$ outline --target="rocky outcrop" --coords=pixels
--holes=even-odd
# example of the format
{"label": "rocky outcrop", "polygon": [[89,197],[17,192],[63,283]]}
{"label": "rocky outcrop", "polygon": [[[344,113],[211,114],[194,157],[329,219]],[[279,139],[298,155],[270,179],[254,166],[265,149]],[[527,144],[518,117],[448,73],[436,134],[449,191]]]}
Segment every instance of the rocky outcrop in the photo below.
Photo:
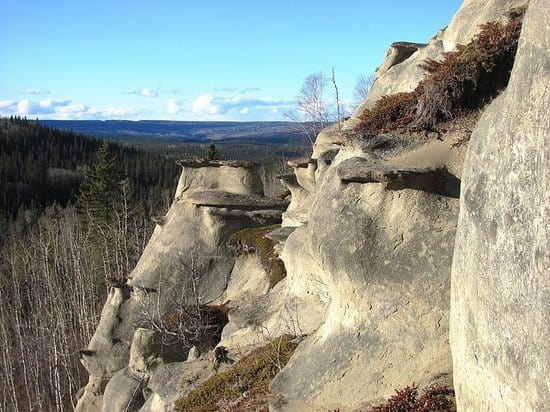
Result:
{"label": "rocky outcrop", "polygon": [[550,252],[548,245],[550,222],[549,168],[550,150],[550,55],[550,36],[548,3],[543,0],[532,0],[525,18],[517,56],[508,88],[486,110],[473,133],[464,169],[460,211],[452,276],[451,341],[458,408],[462,411],[547,411],[550,404],[550,330],[547,323],[550,318]]}
{"label": "rocky outcrop", "polygon": [[102,403],[103,409],[111,411],[138,410],[145,402],[144,392],[155,369],[167,362],[180,362],[186,359],[189,346],[157,336],[163,329],[166,320],[190,305],[207,305],[225,293],[235,260],[226,244],[231,234],[243,228],[280,222],[285,202],[265,197],[257,165],[247,162],[201,161],[181,161],[183,169],[173,204],[166,216],[161,219],[138,263],[125,284],[118,285],[111,290],[101,316],[99,325],[87,348],[82,351],[82,362],[90,374],[90,381],[78,402],[77,410],[92,410]]}
{"label": "rocky outcrop", "polygon": [[401,92],[409,92],[415,89],[418,84],[425,76],[425,71],[419,66],[427,59],[439,60],[444,52],[452,51],[458,44],[467,44],[479,31],[479,25],[491,21],[501,21],[505,19],[507,11],[513,8],[526,5],[529,0],[466,0],[452,19],[448,27],[436,34],[426,45],[420,44],[414,44],[405,48],[402,44],[411,44],[401,42],[393,44],[388,51],[384,63],[377,69],[375,81],[367,98],[353,114],[349,120],[343,126],[343,130],[351,130],[356,127],[359,122],[359,116],[367,109],[372,108],[375,102],[385,95],[395,94]]}
{"label": "rocky outcrop", "polygon": [[[448,330],[450,274],[455,224],[458,212],[457,197],[441,195],[435,183],[446,178],[436,169],[406,169],[392,164],[392,160],[405,157],[424,143],[410,141],[406,147],[380,144],[367,151],[343,148],[318,177],[307,224],[295,229],[286,241],[282,255],[288,274],[289,294],[302,295],[306,292],[327,302],[325,319],[321,327],[300,345],[287,366],[275,379],[271,389],[281,397],[272,407],[279,410],[302,410],[305,406],[351,408],[391,395],[394,389],[414,382],[426,384],[442,376],[449,380],[451,365]],[[419,186],[402,182],[424,180]]]}
{"label": "rocky outcrop", "polygon": [[[462,169],[470,131],[447,130],[437,134],[408,132],[361,137],[351,132],[361,113],[384,94],[413,90],[425,73],[417,65],[472,39],[482,22],[501,19],[511,7],[526,4],[526,0],[466,0],[450,25],[425,44],[393,43],[369,97],[340,132],[332,125],[317,136],[311,157],[288,162],[294,172],[278,178],[291,193],[291,203],[265,197],[256,165],[246,162],[182,160],[183,169],[172,207],[166,216],[156,217],[156,230],[128,282],[111,289],[98,328],[88,347],[81,351],[82,360],[91,375],[76,410],[132,410],[146,412],[172,410],[175,401],[230,363],[281,334],[302,336],[294,355],[272,382],[272,411],[362,410],[413,383],[421,387],[436,383],[456,387],[459,410],[544,410],[549,401],[548,301],[548,167],[549,100],[548,13],[542,0],[532,0],[509,89],[488,108],[475,132],[463,175]],[[174,309],[199,302],[202,307],[217,308],[228,315],[219,341],[205,347],[168,343],[156,328]],[[269,267],[270,262],[280,264],[281,257],[287,277]],[[227,365],[215,361],[221,352]],[[268,244],[269,254],[261,252]]]}

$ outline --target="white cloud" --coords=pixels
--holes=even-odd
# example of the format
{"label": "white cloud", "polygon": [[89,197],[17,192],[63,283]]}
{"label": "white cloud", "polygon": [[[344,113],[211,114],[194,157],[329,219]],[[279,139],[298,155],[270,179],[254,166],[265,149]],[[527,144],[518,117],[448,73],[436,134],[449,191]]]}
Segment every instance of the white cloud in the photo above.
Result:
{"label": "white cloud", "polygon": [[103,120],[112,119],[126,119],[133,118],[142,114],[145,114],[145,111],[134,108],[122,107],[123,106],[115,107],[109,107],[100,109],[91,107],[85,104],[75,104],[59,109],[56,113],[57,117],[64,119],[99,119]]}
{"label": "white cloud", "polygon": [[216,99],[213,95],[209,94],[205,94],[197,97],[193,103],[192,108],[193,113],[198,115],[202,115],[206,114],[209,115],[213,115],[218,114],[219,110],[218,106],[215,104],[214,100]]}
{"label": "white cloud", "polygon": [[9,113],[13,114],[15,111],[17,107],[18,102],[11,100],[1,100],[0,103],[0,112],[3,113]]}
{"label": "white cloud", "polygon": [[223,96],[216,96],[209,94],[205,94],[197,97],[193,103],[192,108],[192,112],[196,115],[207,115],[211,116],[214,115],[235,114],[246,115],[262,109],[267,109],[276,112],[281,108],[289,109],[295,102],[288,100],[280,100],[263,98],[249,98],[242,95],[237,95],[229,97]]}
{"label": "white cloud", "polygon": [[15,108],[12,104],[11,110],[15,109],[13,114],[28,115],[46,115],[56,113],[57,110],[66,106],[70,104],[70,100],[61,100],[47,99],[39,101],[33,101],[26,99],[16,102]]}
{"label": "white cloud", "polygon": [[233,92],[237,90],[237,87],[234,85],[230,85],[228,86],[218,87],[214,88],[214,91],[217,92]]}
{"label": "white cloud", "polygon": [[157,97],[158,95],[158,93],[157,92],[153,90],[148,88],[143,88],[141,92],[141,95],[147,97]]}
{"label": "white cloud", "polygon": [[50,91],[46,89],[40,88],[28,88],[23,91],[23,92],[27,94],[38,95],[50,94]]}
{"label": "white cloud", "polygon": [[123,107],[110,107],[98,109],[85,104],[77,103],[73,103],[69,100],[64,100],[46,99],[39,101],[33,101],[26,99],[18,101],[6,100],[0,101],[0,115],[13,115],[36,116],[41,118],[76,119],[125,119],[138,117],[138,116],[147,114],[150,112],[133,108]]}
{"label": "white cloud", "polygon": [[173,98],[169,98],[166,102],[166,110],[167,114],[172,115],[174,115],[178,114],[181,110],[181,105],[180,107],[181,102]]}
{"label": "white cloud", "polygon": [[261,91],[261,88],[257,87],[245,87],[241,92],[241,94],[244,94],[254,92]]}
{"label": "white cloud", "polygon": [[138,95],[146,97],[156,97],[158,96],[158,92],[152,89],[148,88],[145,88],[141,89],[130,89],[123,92],[123,94],[132,95]]}

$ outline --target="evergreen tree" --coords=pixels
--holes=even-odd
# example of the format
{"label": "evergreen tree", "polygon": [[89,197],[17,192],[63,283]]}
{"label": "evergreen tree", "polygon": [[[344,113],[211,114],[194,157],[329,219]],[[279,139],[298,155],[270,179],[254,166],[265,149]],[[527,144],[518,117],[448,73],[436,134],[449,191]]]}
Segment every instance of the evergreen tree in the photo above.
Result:
{"label": "evergreen tree", "polygon": [[207,150],[207,159],[210,160],[219,160],[220,158],[219,152],[217,150],[215,145],[211,143],[208,147]]}
{"label": "evergreen tree", "polygon": [[77,200],[77,206],[81,216],[95,224],[102,223],[107,223],[111,221],[115,212],[122,202],[122,175],[118,172],[116,164],[117,160],[115,155],[110,152],[108,141],[103,141],[92,162],[86,170],[85,175],[85,179],[81,186],[81,190]]}

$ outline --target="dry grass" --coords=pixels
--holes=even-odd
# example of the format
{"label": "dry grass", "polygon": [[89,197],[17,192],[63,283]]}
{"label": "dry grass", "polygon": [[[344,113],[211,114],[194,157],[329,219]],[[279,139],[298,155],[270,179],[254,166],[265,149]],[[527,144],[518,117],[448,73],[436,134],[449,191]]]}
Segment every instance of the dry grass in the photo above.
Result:
{"label": "dry grass", "polygon": [[278,225],[243,229],[233,234],[229,240],[229,244],[236,250],[237,254],[242,254],[255,253],[259,257],[263,267],[267,271],[269,278],[269,283],[271,289],[279,282],[286,277],[286,270],[283,263],[275,253],[274,249],[276,242],[265,237],[267,233],[279,227]]}
{"label": "dry grass", "polygon": [[479,34],[466,46],[458,46],[456,51],[445,53],[441,61],[427,60],[420,66],[428,72],[426,78],[422,80],[413,92],[386,96],[379,100],[373,109],[365,111],[360,117],[361,122],[356,131],[371,135],[387,132],[405,126],[420,130],[434,130],[438,123],[462,116],[481,107],[499,94],[507,85],[514,61],[525,9],[518,9],[510,13],[509,23],[505,25],[497,22],[490,22],[481,26]]}
{"label": "dry grass", "polygon": [[235,412],[267,409],[269,386],[274,377],[287,363],[297,346],[290,336],[283,336],[262,347],[255,350],[237,362],[229,369],[215,375],[197,387],[185,397],[175,402],[176,410],[182,412],[199,412],[230,411]]}

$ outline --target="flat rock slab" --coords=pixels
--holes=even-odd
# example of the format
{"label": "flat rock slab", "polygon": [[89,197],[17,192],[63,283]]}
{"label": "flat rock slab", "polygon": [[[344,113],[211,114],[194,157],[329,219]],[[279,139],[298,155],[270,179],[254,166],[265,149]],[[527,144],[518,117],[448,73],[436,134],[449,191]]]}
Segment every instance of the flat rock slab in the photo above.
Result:
{"label": "flat rock slab", "polygon": [[425,43],[418,43],[402,41],[397,41],[399,42],[393,42],[390,47],[397,48],[408,49],[412,49],[416,50],[420,48],[426,47],[429,44]]}
{"label": "flat rock slab", "polygon": [[287,174],[279,175],[275,176],[275,178],[280,180],[283,185],[283,186],[288,187],[289,185],[292,186],[297,186],[298,184],[297,178],[295,174],[294,173],[291,173]]}
{"label": "flat rock slab", "polygon": [[311,163],[315,163],[317,161],[314,159],[307,157],[303,158],[294,159],[287,161],[287,163],[290,167],[297,168],[307,168]]}
{"label": "flat rock slab", "polygon": [[221,191],[197,191],[189,193],[183,200],[198,206],[208,206],[222,208],[249,210],[260,210],[264,209],[279,210],[283,210],[287,208],[288,202],[283,200],[256,195],[245,195],[232,193]]}
{"label": "flat rock slab", "polygon": [[378,183],[402,181],[411,179],[418,176],[435,173],[437,169],[432,167],[420,168],[411,168],[413,167],[400,168],[382,161],[371,160],[363,158],[356,157],[345,161],[340,164],[337,171],[340,180],[344,183]]}
{"label": "flat rock slab", "polygon": [[210,160],[202,158],[203,159],[181,159],[176,161],[177,164],[183,167],[195,168],[218,167],[227,166],[225,167],[245,168],[249,168],[253,167],[258,166],[258,163],[246,161],[226,160]]}

